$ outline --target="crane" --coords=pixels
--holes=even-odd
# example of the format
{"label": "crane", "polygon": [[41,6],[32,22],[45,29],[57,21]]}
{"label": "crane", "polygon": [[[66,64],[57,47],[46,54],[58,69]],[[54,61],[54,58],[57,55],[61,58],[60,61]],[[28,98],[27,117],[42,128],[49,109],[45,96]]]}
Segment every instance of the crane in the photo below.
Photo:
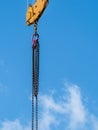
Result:
{"label": "crane", "polygon": [[[34,5],[29,4],[28,9],[26,15],[26,25],[29,26],[34,24],[34,33],[32,37],[32,43],[33,41],[32,48],[32,130],[34,130],[35,127],[36,129],[37,130],[38,130],[38,98],[39,82],[39,34],[37,32],[37,25],[38,21],[42,15],[44,11],[48,4],[48,0],[36,0],[36,3],[35,1]],[[36,115],[36,119],[35,121],[35,117]],[[36,123],[36,128],[35,126]]]}
{"label": "crane", "polygon": [[48,2],[48,0],[37,0],[34,5],[32,5],[30,4],[28,8],[28,10],[26,14],[26,24],[29,26],[33,24],[38,21],[41,16],[42,15],[44,11],[47,6]]}

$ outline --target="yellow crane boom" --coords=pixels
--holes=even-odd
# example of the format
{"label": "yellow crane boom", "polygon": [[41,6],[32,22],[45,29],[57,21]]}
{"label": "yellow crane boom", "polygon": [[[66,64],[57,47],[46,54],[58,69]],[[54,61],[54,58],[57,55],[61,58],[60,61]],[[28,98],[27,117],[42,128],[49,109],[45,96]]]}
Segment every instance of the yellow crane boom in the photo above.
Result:
{"label": "yellow crane boom", "polygon": [[37,22],[43,13],[46,7],[47,7],[48,1],[49,0],[37,0],[34,5],[29,5],[26,15],[26,24],[29,26]]}

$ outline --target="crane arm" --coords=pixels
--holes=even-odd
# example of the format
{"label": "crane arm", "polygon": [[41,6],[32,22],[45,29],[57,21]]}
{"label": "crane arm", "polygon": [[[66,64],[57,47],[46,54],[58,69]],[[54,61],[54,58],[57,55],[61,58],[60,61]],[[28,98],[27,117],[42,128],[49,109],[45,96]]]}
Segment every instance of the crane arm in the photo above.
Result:
{"label": "crane arm", "polygon": [[33,24],[38,21],[41,16],[42,15],[44,11],[47,6],[48,2],[48,0],[37,0],[34,5],[29,5],[26,15],[26,24],[29,26]]}

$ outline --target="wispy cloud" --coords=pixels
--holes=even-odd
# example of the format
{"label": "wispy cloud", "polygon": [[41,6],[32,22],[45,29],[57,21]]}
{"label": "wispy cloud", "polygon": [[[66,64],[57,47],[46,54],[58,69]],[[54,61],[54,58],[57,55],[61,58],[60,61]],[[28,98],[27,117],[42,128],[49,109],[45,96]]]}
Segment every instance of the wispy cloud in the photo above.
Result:
{"label": "wispy cloud", "polygon": [[13,121],[5,121],[1,123],[1,125],[0,130],[31,130],[31,127],[29,123],[27,126],[22,125],[18,119],[17,119]]}
{"label": "wispy cloud", "polygon": [[[82,129],[82,127],[86,122],[86,109],[83,104],[82,102],[80,90],[78,86],[74,85],[66,87],[67,93],[66,95],[65,93],[65,98],[61,99],[63,100],[58,100],[56,101],[54,97],[52,97],[45,95],[40,97],[41,101],[39,102],[43,103],[40,105],[44,106],[43,109],[43,115],[44,113],[44,112],[48,113],[48,118],[50,115],[50,118],[54,119],[55,122],[54,125],[57,121],[59,126],[60,125],[62,125],[59,123],[64,123],[66,124],[67,122],[67,128],[70,129],[75,130],[81,127]],[[44,116],[43,116],[42,117],[41,121],[42,121],[47,118]],[[66,122],[66,117],[69,120],[67,121]],[[58,117],[55,115],[59,115]],[[49,126],[47,126],[48,128],[49,130]],[[66,97],[67,94],[67,99]],[[44,126],[44,123],[43,124]]]}
{"label": "wispy cloud", "polygon": [[[57,130],[59,129],[64,130],[98,130],[98,119],[94,114],[89,112],[89,108],[88,108],[85,106],[82,97],[83,99],[79,86],[70,84],[72,85],[67,84],[67,85],[64,90],[65,90],[65,92],[62,96],[62,98],[59,98],[59,95],[51,94],[53,95],[40,95],[39,101],[40,103],[39,105],[40,109],[39,118],[40,116],[39,123],[39,129],[42,130],[43,130],[43,127],[46,130],[56,129]],[[30,122],[28,125],[23,125],[18,119],[14,121],[6,121],[2,122],[0,126],[0,130],[31,130],[31,126]]]}
{"label": "wispy cloud", "polygon": [[86,115],[87,117],[86,113],[87,114],[85,106],[83,104],[81,95],[79,87],[76,85],[72,85],[72,86],[68,88],[69,96],[66,103],[67,108],[69,117],[70,117],[69,128],[75,130],[79,127],[79,128],[83,127],[83,126],[86,122]]}
{"label": "wispy cloud", "polygon": [[62,96],[62,99],[60,99],[58,95],[51,96],[49,95],[41,95],[40,98],[40,103],[42,110],[41,124],[41,128],[45,127],[46,130],[50,130],[52,127],[53,126],[55,127],[56,125],[56,129],[60,129],[62,128],[64,130],[98,130],[98,118],[93,114],[89,112],[89,108],[86,107],[84,101],[83,103],[83,98],[79,86],[71,84],[66,84],[65,87],[65,92]]}

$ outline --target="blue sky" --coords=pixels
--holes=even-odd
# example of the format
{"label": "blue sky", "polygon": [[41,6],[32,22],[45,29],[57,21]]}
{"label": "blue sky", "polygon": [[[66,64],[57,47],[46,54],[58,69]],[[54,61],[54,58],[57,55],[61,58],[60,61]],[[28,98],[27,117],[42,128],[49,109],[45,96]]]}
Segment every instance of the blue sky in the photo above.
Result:
{"label": "blue sky", "polygon": [[[79,0],[59,1],[51,0],[46,10],[40,20],[38,24],[38,30],[40,37],[40,80],[39,103],[39,115],[40,119],[39,126],[41,130],[42,130],[44,123],[46,130],[54,129],[57,130],[59,129],[64,130],[64,129],[71,130],[98,130],[98,93],[97,95],[98,87],[98,45],[98,0]],[[31,114],[31,52],[31,47],[32,45],[31,40],[33,32],[33,26],[27,27],[25,23],[25,16],[27,7],[26,0],[22,1],[19,0],[15,1],[9,0],[11,1],[1,1],[0,8],[0,15],[1,19],[0,24],[0,84],[0,130],[30,130]]]}

